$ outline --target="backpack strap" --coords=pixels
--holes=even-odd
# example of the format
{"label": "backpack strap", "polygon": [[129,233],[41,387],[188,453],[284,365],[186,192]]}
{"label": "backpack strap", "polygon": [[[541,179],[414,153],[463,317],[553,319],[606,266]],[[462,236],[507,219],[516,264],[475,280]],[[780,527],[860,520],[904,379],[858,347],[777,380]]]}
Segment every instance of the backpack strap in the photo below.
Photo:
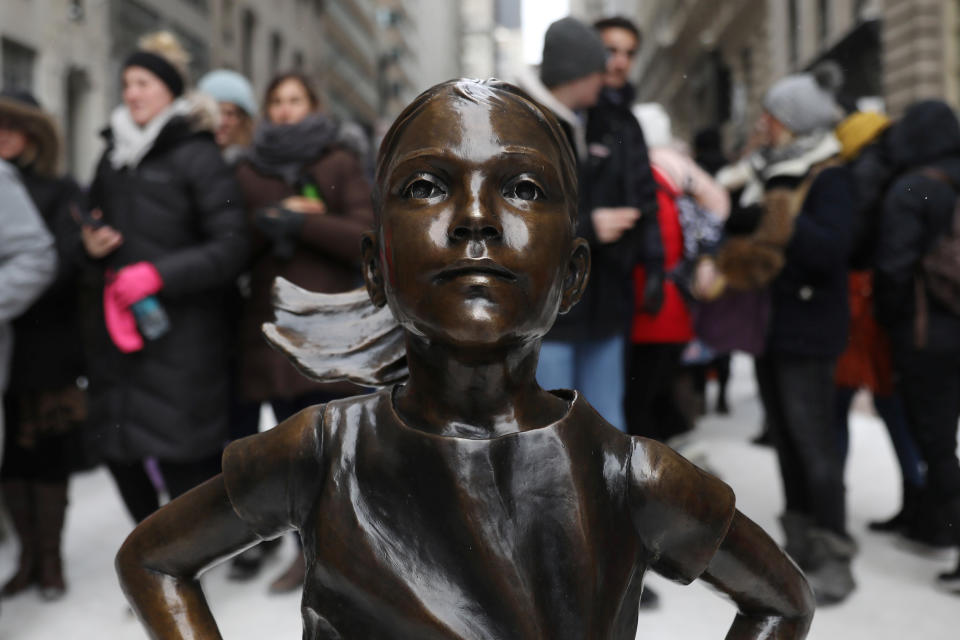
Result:
{"label": "backpack strap", "polygon": [[936,167],[928,166],[918,170],[918,173],[932,179],[949,185],[955,192],[960,190],[955,182],[948,173]]}

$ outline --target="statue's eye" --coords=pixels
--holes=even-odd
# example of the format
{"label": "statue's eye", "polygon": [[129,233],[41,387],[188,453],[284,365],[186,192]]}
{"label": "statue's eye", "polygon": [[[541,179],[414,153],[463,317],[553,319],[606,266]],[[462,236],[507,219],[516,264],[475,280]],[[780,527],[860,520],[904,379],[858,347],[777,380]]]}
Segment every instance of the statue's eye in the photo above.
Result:
{"label": "statue's eye", "polygon": [[525,178],[520,178],[511,182],[508,186],[505,193],[506,197],[527,201],[541,200],[545,198],[544,192],[536,183],[529,179]]}
{"label": "statue's eye", "polygon": [[418,177],[406,186],[402,194],[405,199],[430,199],[447,194],[442,185],[426,177]]}

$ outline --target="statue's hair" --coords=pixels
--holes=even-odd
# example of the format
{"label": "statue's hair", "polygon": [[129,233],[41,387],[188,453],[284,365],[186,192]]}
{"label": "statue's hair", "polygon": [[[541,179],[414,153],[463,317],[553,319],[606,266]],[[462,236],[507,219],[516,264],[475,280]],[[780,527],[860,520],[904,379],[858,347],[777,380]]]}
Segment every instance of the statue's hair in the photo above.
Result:
{"label": "statue's hair", "polygon": [[482,80],[462,78],[441,83],[426,90],[413,100],[397,117],[382,140],[377,157],[376,180],[373,195],[374,211],[379,221],[383,202],[386,174],[402,133],[427,105],[440,98],[448,97],[491,106],[502,110],[521,108],[534,117],[556,146],[560,159],[560,175],[569,215],[575,223],[577,218],[578,185],[575,155],[568,138],[559,122],[550,110],[539,103],[517,86],[495,79]]}

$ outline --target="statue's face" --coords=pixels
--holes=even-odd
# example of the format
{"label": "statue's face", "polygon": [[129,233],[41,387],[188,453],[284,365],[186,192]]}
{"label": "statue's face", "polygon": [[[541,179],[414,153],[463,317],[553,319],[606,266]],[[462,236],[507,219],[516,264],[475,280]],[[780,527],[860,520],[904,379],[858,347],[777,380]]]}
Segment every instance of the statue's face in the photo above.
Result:
{"label": "statue's face", "polygon": [[380,185],[383,195],[376,275],[367,274],[368,286],[378,278],[393,312],[405,329],[426,339],[466,347],[497,346],[541,337],[552,325],[558,312],[574,304],[584,283],[590,255],[583,241],[575,239],[561,174],[557,144],[529,112],[520,107],[492,107],[453,97],[438,97],[421,110],[400,135]]}

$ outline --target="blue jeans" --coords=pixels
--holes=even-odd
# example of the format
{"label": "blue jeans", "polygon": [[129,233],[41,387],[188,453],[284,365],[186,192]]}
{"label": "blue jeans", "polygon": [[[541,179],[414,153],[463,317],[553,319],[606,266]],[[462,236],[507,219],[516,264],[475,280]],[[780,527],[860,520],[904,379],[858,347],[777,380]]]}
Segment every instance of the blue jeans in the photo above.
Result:
{"label": "blue jeans", "polygon": [[608,338],[570,342],[544,341],[541,348],[537,372],[538,383],[545,389],[576,389],[611,424],[621,431],[625,431],[625,421],[623,405],[624,397],[624,356],[625,342],[624,337],[619,335]]}

